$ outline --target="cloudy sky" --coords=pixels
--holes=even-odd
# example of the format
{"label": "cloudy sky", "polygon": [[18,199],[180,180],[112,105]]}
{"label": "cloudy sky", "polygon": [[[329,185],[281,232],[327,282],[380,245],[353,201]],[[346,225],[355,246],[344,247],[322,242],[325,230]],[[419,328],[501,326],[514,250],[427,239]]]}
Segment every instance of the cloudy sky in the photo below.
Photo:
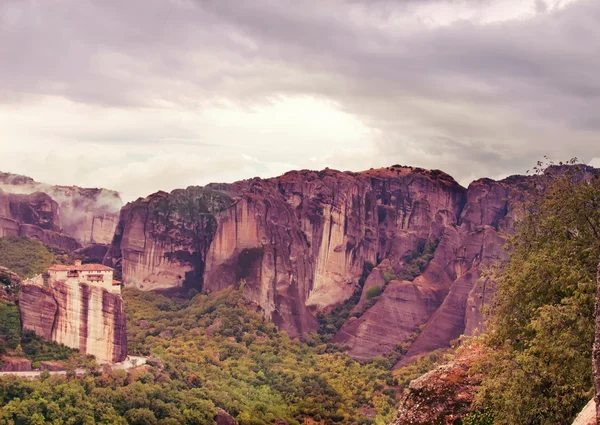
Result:
{"label": "cloudy sky", "polygon": [[446,170],[465,185],[474,178],[523,173],[545,155],[561,160],[577,157],[585,163],[600,164],[600,0],[57,0],[0,0],[0,170],[25,174],[47,183],[105,187],[120,190],[127,201],[158,190],[259,176],[272,176],[297,168],[359,170],[398,163]]}

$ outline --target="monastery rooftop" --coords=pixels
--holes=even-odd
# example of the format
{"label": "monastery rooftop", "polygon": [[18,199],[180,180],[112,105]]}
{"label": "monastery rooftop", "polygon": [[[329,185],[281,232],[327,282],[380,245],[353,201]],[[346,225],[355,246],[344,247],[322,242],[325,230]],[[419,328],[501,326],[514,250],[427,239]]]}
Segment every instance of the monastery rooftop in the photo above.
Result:
{"label": "monastery rooftop", "polygon": [[53,265],[47,270],[52,271],[114,271],[114,269],[104,265],[100,264],[77,264],[73,265]]}

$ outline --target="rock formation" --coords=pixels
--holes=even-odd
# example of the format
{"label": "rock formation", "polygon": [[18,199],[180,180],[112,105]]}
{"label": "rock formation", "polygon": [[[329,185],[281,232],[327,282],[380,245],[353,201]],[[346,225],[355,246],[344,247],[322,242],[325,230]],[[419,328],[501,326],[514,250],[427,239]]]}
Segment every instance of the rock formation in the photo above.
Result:
{"label": "rock formation", "polygon": [[[122,202],[117,192],[101,189],[89,189],[72,186],[52,186],[37,182],[28,177],[5,173],[0,173],[0,236],[15,235],[34,237],[47,244],[70,250],[92,243],[109,244],[112,240]],[[23,225],[33,226],[24,229]]]}
{"label": "rock formation", "polygon": [[[270,320],[294,337],[317,329],[316,312],[329,312],[362,290],[355,314],[336,335],[334,341],[349,346],[349,353],[360,360],[388,353],[399,343],[415,339],[404,361],[444,346],[464,333],[473,334],[482,329],[482,308],[493,293],[493,284],[484,270],[500,265],[506,257],[504,246],[534,177],[515,176],[499,181],[480,179],[464,188],[443,171],[395,166],[359,173],[330,170],[316,171],[293,171],[272,179],[255,178],[231,184],[214,184],[166,193],[160,192],[126,205],[122,210],[113,242],[105,258],[105,263],[121,270],[124,284],[146,290],[180,288],[195,288],[209,293],[231,285],[242,288],[247,299],[255,303]],[[383,294],[367,303],[366,291],[378,285]],[[424,262],[422,256],[426,246],[435,246],[431,261]],[[361,289],[359,283],[364,270],[369,269],[376,265]]]}
{"label": "rock formation", "polygon": [[0,300],[5,300],[11,302],[15,301],[17,292],[22,279],[18,274],[13,272],[7,268],[0,266]]}
{"label": "rock formation", "polygon": [[75,285],[60,281],[51,282],[50,287],[26,282],[22,284],[19,300],[19,306],[23,330],[30,330],[46,340],[58,342],[87,354],[93,355],[99,360],[113,363],[123,361],[127,355],[126,322],[122,298],[117,294],[112,294],[102,288],[82,283]]}
{"label": "rock formation", "polygon": [[432,424],[449,425],[461,423],[461,419],[472,411],[472,405],[477,388],[480,383],[481,377],[472,372],[471,367],[480,354],[476,347],[463,347],[462,352],[458,354],[454,360],[438,367],[430,372],[411,382],[402,400],[396,417],[391,425],[428,425]]}
{"label": "rock formation", "polygon": [[593,399],[588,402],[588,403],[575,419],[572,425],[596,425],[598,424],[596,416],[596,405]]}
{"label": "rock formation", "polygon": [[22,236],[37,239],[47,245],[67,250],[77,249],[80,245],[74,238],[60,232],[59,206],[48,194],[37,192],[27,195],[7,193],[0,189],[0,237],[9,236]]}
{"label": "rock formation", "polygon": [[0,372],[23,372],[32,371],[32,361],[25,358],[11,357],[7,356],[3,356],[0,360]]}

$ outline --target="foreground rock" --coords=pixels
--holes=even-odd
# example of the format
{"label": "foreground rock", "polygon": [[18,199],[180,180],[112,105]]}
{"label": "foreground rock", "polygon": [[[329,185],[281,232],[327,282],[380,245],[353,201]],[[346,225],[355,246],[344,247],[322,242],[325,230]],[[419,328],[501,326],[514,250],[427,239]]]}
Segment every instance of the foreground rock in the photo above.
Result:
{"label": "foreground rock", "polygon": [[470,373],[470,368],[478,358],[480,352],[474,347],[468,347],[456,357],[454,361],[440,366],[419,378],[411,382],[402,400],[396,417],[391,425],[428,425],[432,424],[449,425],[460,423],[459,421],[472,411],[472,403],[481,378]]}
{"label": "foreground rock", "polygon": [[597,425],[596,414],[596,405],[593,398],[584,408],[580,413],[575,420],[572,425]]}
{"label": "foreground rock", "polygon": [[595,395],[594,399],[596,408],[596,418],[598,423],[600,423],[600,263],[598,267],[597,284],[596,309],[596,315],[595,338],[593,350],[593,377],[595,389]]}

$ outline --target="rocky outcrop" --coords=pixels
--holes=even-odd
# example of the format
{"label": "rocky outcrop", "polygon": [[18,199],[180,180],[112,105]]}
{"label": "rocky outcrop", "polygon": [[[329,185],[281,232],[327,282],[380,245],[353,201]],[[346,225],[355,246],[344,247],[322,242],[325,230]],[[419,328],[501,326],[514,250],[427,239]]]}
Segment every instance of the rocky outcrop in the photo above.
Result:
{"label": "rocky outcrop", "polygon": [[472,372],[471,367],[480,355],[477,347],[470,347],[463,347],[463,351],[452,361],[442,365],[430,372],[411,382],[402,400],[396,417],[391,425],[428,425],[432,424],[449,425],[461,423],[461,419],[472,411],[472,405],[477,389],[482,377]]}
{"label": "rocky outcrop", "polygon": [[112,240],[119,217],[119,213],[122,203],[118,193],[107,189],[83,188],[72,186],[54,186],[47,192],[59,203],[62,222],[63,226],[62,231],[76,239],[81,245],[94,244],[110,244]]}
{"label": "rocky outcrop", "polygon": [[44,370],[56,372],[54,371],[63,371],[67,369],[67,365],[64,363],[60,361],[41,361],[39,362],[40,368],[40,370]]}
{"label": "rocky outcrop", "polygon": [[596,405],[593,399],[588,402],[588,403],[575,419],[572,425],[596,425],[598,424],[596,416]]}
{"label": "rocky outcrop", "polygon": [[[117,223],[122,202],[117,192],[101,189],[89,189],[72,186],[53,186],[37,182],[28,177],[5,173],[0,173],[0,236],[12,235],[34,237],[47,244],[67,250],[72,250],[84,245],[95,243],[109,244],[112,240]],[[21,225],[29,225],[35,227],[22,230]]]}
{"label": "rocky outcrop", "polygon": [[448,226],[436,250],[434,258],[421,277],[429,281],[431,285],[442,286],[443,299],[440,305],[427,321],[406,354],[395,367],[401,366],[410,362],[415,357],[448,346],[450,342],[463,334],[472,335],[482,331],[483,321],[482,310],[493,294],[494,282],[488,277],[482,277],[483,270],[501,266],[507,259],[507,253],[504,248],[507,236],[513,231],[514,222],[518,219],[521,206],[529,189],[528,178],[515,176],[498,182],[488,179],[480,179],[470,185],[467,192],[467,202],[456,225]]}
{"label": "rocky outcrop", "polygon": [[66,250],[73,250],[81,245],[73,238],[60,232],[61,227],[58,204],[47,194],[40,192],[29,194],[18,194],[8,193],[0,189],[0,237],[9,236],[21,236],[39,240],[44,244]]}
{"label": "rocky outcrop", "polygon": [[[313,311],[326,311],[342,303],[353,294],[367,262],[375,264],[386,258],[393,258],[393,267],[402,268],[402,259],[431,239],[439,239],[445,227],[456,222],[466,200],[466,190],[443,172],[398,167],[357,173],[330,170],[290,172],[278,178],[265,180],[253,179],[229,185],[210,185],[205,188],[191,188],[169,194],[159,193],[126,206],[122,211],[115,239],[105,262],[121,269],[125,283],[149,290],[183,285],[186,280],[207,292],[233,285],[243,285],[246,298],[256,303],[270,319],[294,336],[317,329]],[[177,204],[192,205],[199,200],[203,202],[206,210],[198,221],[184,219],[181,227],[181,211],[177,211]]]}
{"label": "rocky outcrop", "polygon": [[215,421],[217,425],[237,425],[238,423],[231,415],[224,410],[220,408],[217,408],[217,414],[215,418]]}
{"label": "rocky outcrop", "polygon": [[[317,329],[316,312],[328,313],[349,299],[360,299],[351,317],[335,337],[334,341],[348,346],[350,355],[362,359],[389,353],[399,343],[415,340],[402,362],[408,362],[423,353],[443,347],[462,334],[475,334],[482,329],[482,308],[493,294],[494,284],[483,271],[502,264],[506,257],[504,245],[535,177],[514,176],[500,181],[481,179],[464,188],[442,171],[394,166],[359,173],[334,171],[293,171],[272,179],[252,179],[230,184],[215,184],[166,193],[160,192],[127,205],[122,209],[114,240],[105,258],[105,263],[121,270],[124,284],[146,290],[180,288],[213,292],[232,285],[242,289],[247,300],[254,302],[267,318],[294,337]],[[367,301],[367,291],[379,285],[382,295]],[[424,260],[424,251],[432,245],[436,250]],[[375,266],[366,280],[362,274]]]}
{"label": "rocky outcrop", "polygon": [[32,361],[25,358],[11,357],[7,356],[3,356],[0,360],[1,360],[0,372],[23,372],[32,371]]}
{"label": "rocky outcrop", "polygon": [[113,363],[123,361],[127,355],[126,322],[122,298],[117,294],[112,294],[100,287],[83,284],[73,285],[60,281],[53,281],[48,288],[34,284],[23,284],[19,299],[19,306],[23,330],[30,330],[46,340],[58,342],[87,354],[93,355],[99,360]]}

